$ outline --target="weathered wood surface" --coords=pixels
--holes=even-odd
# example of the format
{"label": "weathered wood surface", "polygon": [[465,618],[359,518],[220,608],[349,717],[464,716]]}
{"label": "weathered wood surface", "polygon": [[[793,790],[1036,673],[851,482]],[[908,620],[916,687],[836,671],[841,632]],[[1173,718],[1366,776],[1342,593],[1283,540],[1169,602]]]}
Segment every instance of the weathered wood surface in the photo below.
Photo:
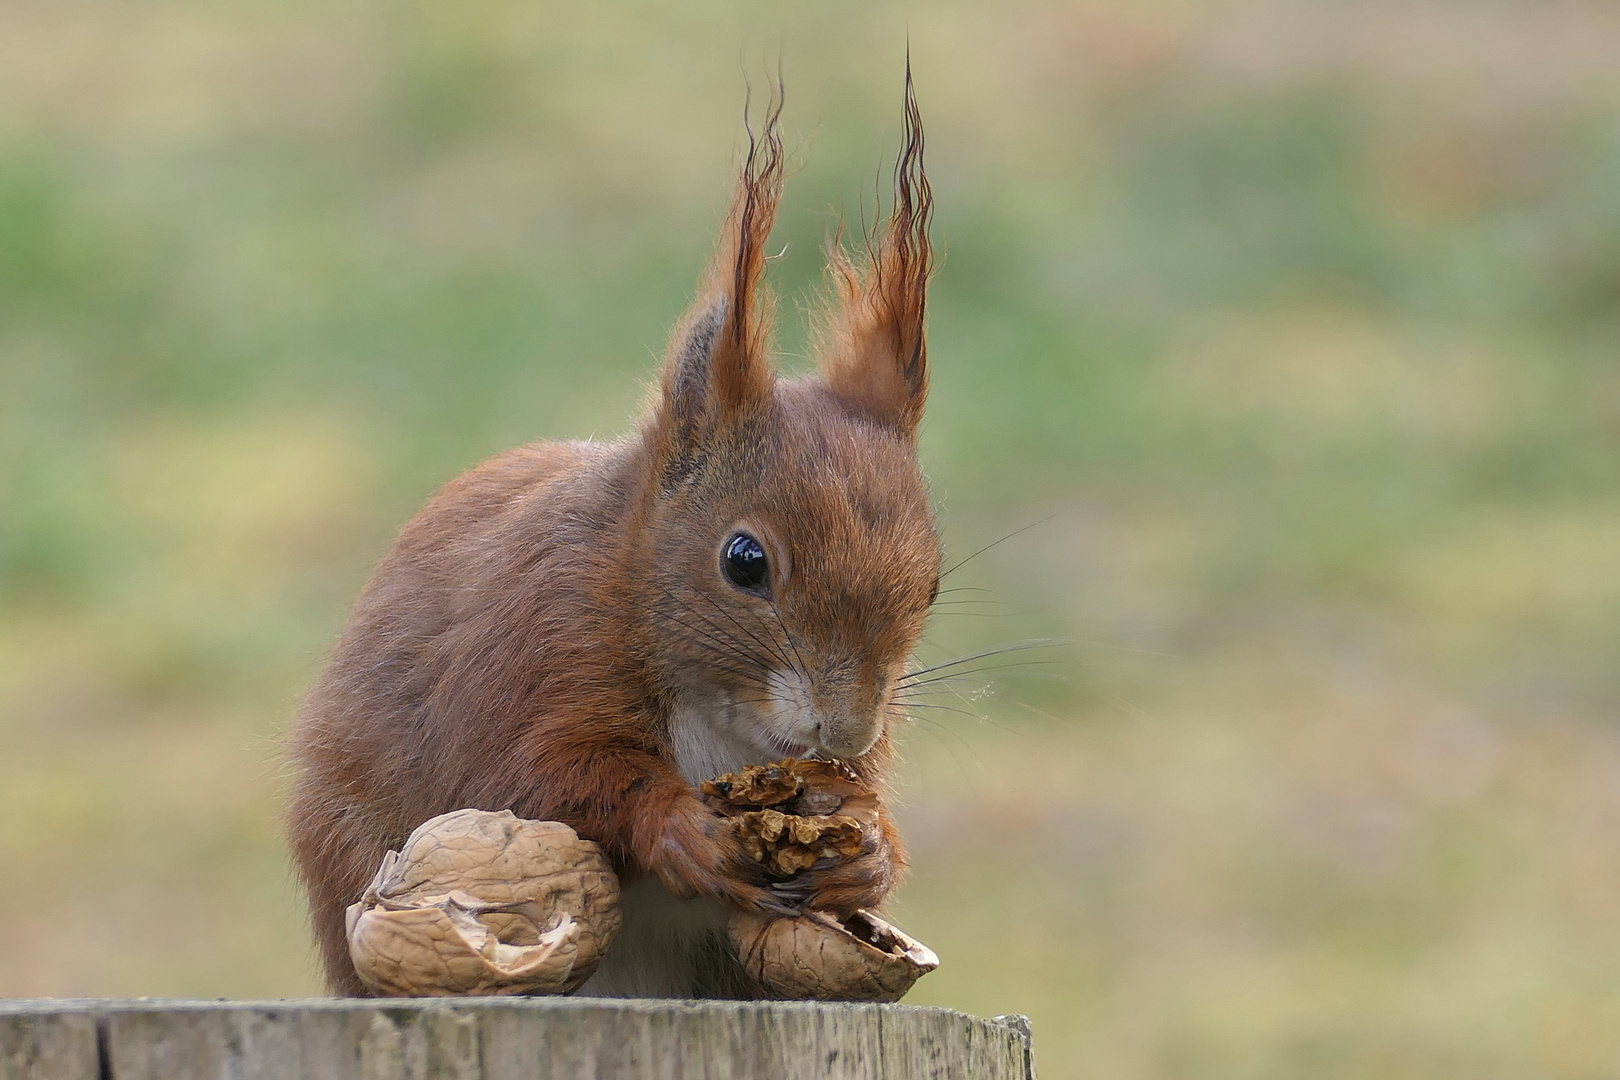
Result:
{"label": "weathered wood surface", "polygon": [[1021,1017],[977,1018],[947,1010],[893,1005],[628,1001],[568,998],[459,998],[455,999],[323,999],[255,1002],[0,1000],[0,1080],[521,1080],[1028,1080],[1035,1076],[1028,1024]]}

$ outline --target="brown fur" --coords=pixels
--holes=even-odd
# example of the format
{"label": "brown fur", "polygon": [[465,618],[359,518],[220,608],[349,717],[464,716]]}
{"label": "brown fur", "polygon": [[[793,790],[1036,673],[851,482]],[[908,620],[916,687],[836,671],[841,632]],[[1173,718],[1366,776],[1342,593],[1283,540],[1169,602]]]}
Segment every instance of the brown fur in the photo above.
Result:
{"label": "brown fur", "polygon": [[[364,993],[347,956],[342,918],[385,854],[426,818],[461,807],[510,808],[522,817],[560,820],[602,844],[624,876],[653,875],[675,895],[708,897],[740,908],[781,912],[798,901],[839,912],[880,903],[905,865],[899,837],[889,820],[864,856],[840,868],[811,870],[792,890],[771,890],[679,770],[671,732],[677,710],[716,701],[746,726],[783,701],[768,672],[799,672],[820,744],[859,749],[853,764],[881,787],[893,762],[891,686],[906,666],[938,584],[939,550],[914,444],[927,387],[923,316],[930,257],[921,131],[907,70],[906,149],[897,168],[895,210],[864,274],[834,255],[842,305],[822,336],[822,379],[781,382],[769,364],[771,302],[760,286],[783,173],[776,103],[749,149],[736,197],[699,296],[672,338],[660,392],[637,434],[612,444],[540,443],[507,452],[452,481],[406,526],[361,596],[330,664],[304,704],[290,743],[299,775],[286,819],[292,848],[308,892],[328,979],[335,993]],[[735,590],[720,574],[719,546],[742,524],[767,546],[774,573],[770,599]]]}

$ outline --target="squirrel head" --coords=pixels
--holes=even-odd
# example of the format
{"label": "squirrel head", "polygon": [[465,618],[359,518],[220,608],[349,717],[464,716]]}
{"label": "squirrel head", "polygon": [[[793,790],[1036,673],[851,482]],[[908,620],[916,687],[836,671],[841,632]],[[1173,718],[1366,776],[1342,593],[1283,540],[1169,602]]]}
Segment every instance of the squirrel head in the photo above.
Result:
{"label": "squirrel head", "polygon": [[868,240],[869,260],[857,265],[833,242],[829,257],[831,296],[815,337],[820,373],[804,379],[779,379],[770,361],[772,298],[763,287],[766,245],[781,188],[780,96],[774,100],[760,138],[751,135],[737,192],[699,296],[672,336],[658,397],[643,426],[644,494],[631,548],[641,649],[663,685],[692,703],[716,738],[762,761],[784,756],[859,757],[887,732],[894,682],[903,674],[937,591],[941,557],[929,495],[915,449],[929,382],[924,317],[932,257],[928,231],[933,199],[922,166],[922,132],[908,65],[905,95],[905,144],[896,166],[893,212]]}

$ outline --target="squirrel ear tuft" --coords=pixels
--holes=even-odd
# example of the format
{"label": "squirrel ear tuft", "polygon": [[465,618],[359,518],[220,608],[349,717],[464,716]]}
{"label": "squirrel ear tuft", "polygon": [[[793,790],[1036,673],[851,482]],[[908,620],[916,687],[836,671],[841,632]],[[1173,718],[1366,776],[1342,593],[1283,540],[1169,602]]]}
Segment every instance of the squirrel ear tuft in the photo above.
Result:
{"label": "squirrel ear tuft", "polygon": [[690,309],[673,335],[666,364],[663,398],[664,412],[671,424],[673,434],[683,442],[694,442],[701,437],[711,418],[716,348],[726,327],[730,306],[728,297],[722,294],[708,299],[706,306],[695,306]]}
{"label": "squirrel ear tuft", "polygon": [[677,480],[700,456],[701,443],[712,433],[769,396],[775,380],[769,357],[775,298],[763,285],[767,241],[774,222],[782,186],[784,162],[779,122],[782,106],[781,85],[778,81],[759,136],[748,126],[748,146],[735,195],[697,298],[673,334],[665,360],[659,421],[669,460],[666,469],[666,487]]}
{"label": "squirrel ear tuft", "polygon": [[935,259],[928,234],[934,202],[923,166],[924,137],[913,85],[908,51],[904,98],[904,144],[895,166],[893,210],[877,236],[867,238],[868,266],[856,267],[835,239],[829,253],[829,273],[836,302],[817,332],[817,350],[823,375],[831,391],[854,411],[914,438],[921,422],[928,386],[925,322],[927,290]]}

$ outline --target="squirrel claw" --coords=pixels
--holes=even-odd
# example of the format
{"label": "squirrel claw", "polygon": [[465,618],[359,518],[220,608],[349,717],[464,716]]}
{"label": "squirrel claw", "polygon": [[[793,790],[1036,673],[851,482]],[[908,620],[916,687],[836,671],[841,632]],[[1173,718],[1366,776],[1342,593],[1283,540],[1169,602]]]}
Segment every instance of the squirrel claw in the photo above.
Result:
{"label": "squirrel claw", "polygon": [[800,916],[803,912],[800,905],[802,901],[790,905],[777,903],[768,904],[763,907],[763,912],[778,918],[791,918]]}
{"label": "squirrel claw", "polygon": [[793,907],[794,915],[798,913],[797,909],[801,908],[814,892],[814,886],[807,878],[797,878],[792,880],[776,883],[770,886],[770,893]]}

